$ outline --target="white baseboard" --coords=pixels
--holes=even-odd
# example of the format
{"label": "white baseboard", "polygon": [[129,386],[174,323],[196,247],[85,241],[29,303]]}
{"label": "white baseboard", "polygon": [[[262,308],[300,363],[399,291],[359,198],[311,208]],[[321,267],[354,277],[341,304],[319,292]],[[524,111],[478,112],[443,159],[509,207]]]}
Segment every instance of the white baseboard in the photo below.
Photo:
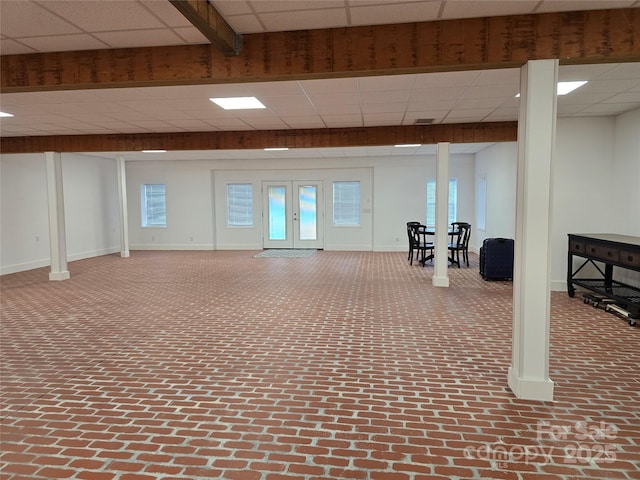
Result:
{"label": "white baseboard", "polygon": [[205,250],[215,250],[210,244],[133,244],[129,247],[130,251],[137,250],[155,250],[159,251],[182,250],[190,250],[194,251]]}
{"label": "white baseboard", "polygon": [[67,261],[70,262],[90,258],[116,253],[120,253],[120,247],[118,246],[99,250],[87,252],[78,253],[67,256]]}
{"label": "white baseboard", "polygon": [[0,275],[2,275],[21,272],[49,266],[51,263],[50,259],[45,259],[31,262],[27,262],[18,264],[10,265],[0,267]]}

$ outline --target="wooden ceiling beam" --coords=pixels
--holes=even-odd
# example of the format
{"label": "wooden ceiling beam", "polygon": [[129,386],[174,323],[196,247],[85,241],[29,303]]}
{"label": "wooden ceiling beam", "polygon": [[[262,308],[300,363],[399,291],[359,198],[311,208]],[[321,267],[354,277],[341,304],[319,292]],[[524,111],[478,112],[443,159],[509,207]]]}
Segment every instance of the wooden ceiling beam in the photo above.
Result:
{"label": "wooden ceiling beam", "polygon": [[221,15],[208,0],[169,0],[172,5],[179,11],[214,45],[218,48],[226,55],[237,55],[241,49],[242,43],[242,37],[234,31]]}
{"label": "wooden ceiling beam", "polygon": [[379,146],[399,144],[434,144],[439,142],[472,143],[517,141],[517,122],[454,124],[443,124],[424,126],[414,126],[310,129],[288,130],[192,132],[133,134],[42,136],[6,137],[0,138],[0,150],[3,154],[20,153],[31,153],[48,151],[67,152],[93,152],[138,151],[147,149],[186,150],[215,150],[260,149],[272,147],[304,148],[319,148],[361,146]]}
{"label": "wooden ceiling beam", "polygon": [[293,80],[303,79],[520,67],[529,60],[556,58],[563,64],[579,64],[640,61],[640,8],[550,13],[372,26],[251,34],[243,35],[243,48],[237,56],[227,56],[210,45],[198,45],[79,51],[1,56],[0,87],[3,93],[72,89],[155,86]]}

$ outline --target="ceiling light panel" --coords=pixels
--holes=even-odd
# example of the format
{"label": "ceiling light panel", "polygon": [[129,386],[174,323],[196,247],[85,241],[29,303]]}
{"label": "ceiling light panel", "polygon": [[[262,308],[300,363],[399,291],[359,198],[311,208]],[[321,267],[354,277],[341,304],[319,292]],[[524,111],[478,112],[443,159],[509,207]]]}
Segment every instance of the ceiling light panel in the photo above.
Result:
{"label": "ceiling light panel", "polygon": [[233,110],[256,109],[265,109],[266,107],[255,97],[227,97],[225,98],[210,98],[211,101],[226,110]]}

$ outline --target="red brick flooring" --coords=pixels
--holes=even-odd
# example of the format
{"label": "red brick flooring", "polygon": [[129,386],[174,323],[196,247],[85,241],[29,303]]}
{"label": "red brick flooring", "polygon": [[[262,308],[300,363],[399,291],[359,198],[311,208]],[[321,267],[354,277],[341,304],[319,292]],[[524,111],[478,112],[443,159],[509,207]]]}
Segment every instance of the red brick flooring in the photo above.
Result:
{"label": "red brick flooring", "polygon": [[253,252],[211,252],[133,252],[128,260],[112,255],[69,263],[71,280],[49,283],[46,268],[1,277],[2,365],[1,478],[6,480],[69,478],[95,480],[198,479],[284,480],[339,479],[396,480],[443,479],[640,479],[640,329],[629,327],[623,320],[560,293],[551,294],[551,377],[555,384],[555,402],[543,403],[515,399],[505,383],[510,362],[512,283],[482,281],[473,255],[471,268],[450,268],[450,289],[431,287],[432,267],[410,266],[404,253],[318,252],[310,258],[252,258]]}

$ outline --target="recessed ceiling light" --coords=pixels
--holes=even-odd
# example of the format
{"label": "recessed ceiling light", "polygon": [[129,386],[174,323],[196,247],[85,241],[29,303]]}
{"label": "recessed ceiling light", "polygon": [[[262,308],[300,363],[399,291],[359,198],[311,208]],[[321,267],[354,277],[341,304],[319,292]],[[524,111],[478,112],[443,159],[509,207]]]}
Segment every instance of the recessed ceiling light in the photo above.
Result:
{"label": "recessed ceiling light", "polygon": [[222,108],[226,110],[245,109],[262,109],[267,108],[255,97],[229,97],[227,98],[210,98],[210,100]]}
{"label": "recessed ceiling light", "polygon": [[264,148],[264,151],[285,151],[290,149],[286,147],[273,147],[271,148]]}
{"label": "recessed ceiling light", "polygon": [[[557,95],[565,95],[575,90],[588,82],[586,81],[573,81],[569,82],[557,82]],[[520,98],[520,93],[516,94],[516,98]]]}
{"label": "recessed ceiling light", "polygon": [[12,117],[15,115],[8,113],[4,112],[0,112],[0,117]]}
{"label": "recessed ceiling light", "polygon": [[415,147],[419,147],[422,145],[420,144],[398,144],[396,145],[393,146],[399,148]]}
{"label": "recessed ceiling light", "polygon": [[142,150],[142,153],[166,153],[166,150],[158,149],[154,150]]}
{"label": "recessed ceiling light", "polygon": [[578,88],[587,83],[587,81],[571,81],[569,82],[558,82],[557,89],[557,95],[565,95],[573,91]]}

